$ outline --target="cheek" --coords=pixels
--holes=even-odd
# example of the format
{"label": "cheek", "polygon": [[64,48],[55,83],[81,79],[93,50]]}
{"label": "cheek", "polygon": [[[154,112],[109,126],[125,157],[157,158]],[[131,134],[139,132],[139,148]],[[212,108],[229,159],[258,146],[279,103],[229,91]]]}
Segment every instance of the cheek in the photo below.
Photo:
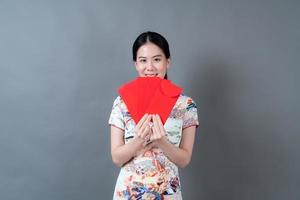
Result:
{"label": "cheek", "polygon": [[136,70],[140,75],[143,74],[144,70],[144,67],[139,65],[137,67],[136,65]]}
{"label": "cheek", "polygon": [[141,64],[137,64],[136,67],[137,72],[138,71],[142,71],[143,68]]}
{"label": "cheek", "polygon": [[165,63],[160,63],[157,68],[159,71],[164,72],[167,70],[167,64]]}

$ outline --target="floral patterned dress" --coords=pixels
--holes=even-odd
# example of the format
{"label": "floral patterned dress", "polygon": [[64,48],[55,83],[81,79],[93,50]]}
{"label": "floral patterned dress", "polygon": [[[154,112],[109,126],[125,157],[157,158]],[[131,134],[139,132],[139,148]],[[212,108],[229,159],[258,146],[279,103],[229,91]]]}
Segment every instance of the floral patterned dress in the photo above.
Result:
{"label": "floral patterned dress", "polygon": [[[131,200],[135,199],[140,200],[144,199],[161,200],[171,199],[173,200],[182,199],[180,181],[178,172],[178,168],[158,147],[145,152],[142,154],[135,157],[122,166],[116,184],[113,199],[116,200]],[[180,143],[182,135],[182,130],[191,126],[199,126],[196,103],[189,97],[184,95],[180,95],[169,117],[164,125],[167,135],[168,140],[173,144],[178,147]],[[136,125],[129,112],[124,102],[119,95],[114,101],[112,111],[109,120],[109,124],[124,130],[124,140],[126,144],[129,141],[135,136],[134,129]]]}

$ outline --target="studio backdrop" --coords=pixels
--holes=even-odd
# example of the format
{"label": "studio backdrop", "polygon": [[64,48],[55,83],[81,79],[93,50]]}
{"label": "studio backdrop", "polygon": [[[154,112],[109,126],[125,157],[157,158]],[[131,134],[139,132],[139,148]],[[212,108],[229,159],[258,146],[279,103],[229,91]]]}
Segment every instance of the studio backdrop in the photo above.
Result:
{"label": "studio backdrop", "polygon": [[67,0],[55,1],[48,0],[34,1],[0,0],[0,200],[111,200],[119,169],[112,163],[110,152],[110,132],[108,121],[117,87],[137,76],[132,60],[131,47],[136,37],[143,31],[156,31],[166,37],[170,45],[172,65],[168,73],[169,79],[184,88],[184,93],[194,99],[197,104],[200,126],[197,131],[192,160],[188,167],[180,170],[184,200],[300,200],[299,152],[300,148],[299,124],[300,114],[299,74],[300,52],[300,1],[254,0],[201,0],[181,1],[177,0],[151,1],[140,0],[126,1]]}

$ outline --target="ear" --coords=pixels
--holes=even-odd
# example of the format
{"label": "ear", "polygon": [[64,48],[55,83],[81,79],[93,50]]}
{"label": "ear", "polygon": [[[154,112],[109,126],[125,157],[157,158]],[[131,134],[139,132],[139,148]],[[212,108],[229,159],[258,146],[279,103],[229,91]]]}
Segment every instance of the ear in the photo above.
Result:
{"label": "ear", "polygon": [[167,60],[167,68],[168,70],[171,66],[171,59],[169,57]]}
{"label": "ear", "polygon": [[134,61],[134,64],[137,71],[137,61]]}

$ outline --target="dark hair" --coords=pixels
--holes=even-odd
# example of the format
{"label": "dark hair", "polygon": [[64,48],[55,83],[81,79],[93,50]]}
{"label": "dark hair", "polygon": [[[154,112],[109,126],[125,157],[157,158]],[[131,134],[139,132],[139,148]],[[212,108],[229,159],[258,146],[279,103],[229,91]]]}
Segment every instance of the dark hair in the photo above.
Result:
{"label": "dark hair", "polygon": [[[136,39],[132,47],[133,59],[133,61],[136,61],[137,53],[137,52],[140,47],[148,42],[154,43],[156,45],[162,50],[165,55],[165,56],[168,60],[170,57],[169,45],[167,41],[163,36],[158,33],[149,31],[148,31],[140,34]],[[167,79],[167,73],[164,78]]]}

